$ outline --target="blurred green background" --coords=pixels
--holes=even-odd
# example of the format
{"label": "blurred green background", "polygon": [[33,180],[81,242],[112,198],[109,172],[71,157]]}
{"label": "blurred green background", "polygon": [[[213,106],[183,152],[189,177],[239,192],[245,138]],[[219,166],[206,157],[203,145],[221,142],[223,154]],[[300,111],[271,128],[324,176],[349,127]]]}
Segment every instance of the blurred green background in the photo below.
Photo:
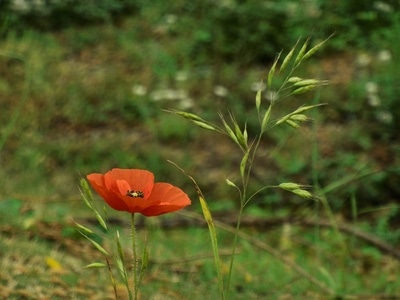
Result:
{"label": "blurred green background", "polygon": [[[0,184],[0,224],[19,226],[24,218],[33,222],[45,220],[61,222],[83,214],[78,186],[79,178],[93,172],[103,173],[114,167],[150,169],[159,181],[167,181],[181,187],[195,200],[195,191],[186,177],[166,160],[172,160],[194,176],[210,201],[211,210],[218,212],[229,212],[237,206],[236,194],[225,183],[225,178],[238,179],[239,154],[229,140],[202,130],[162,109],[175,109],[193,112],[210,121],[218,122],[218,111],[232,111],[241,125],[247,122],[249,133],[255,132],[258,122],[253,116],[255,95],[278,52],[287,53],[298,40],[310,38],[312,46],[334,33],[324,49],[302,67],[300,76],[331,80],[332,84],[312,94],[290,99],[279,107],[283,112],[305,103],[323,102],[329,104],[314,113],[315,122],[298,130],[280,127],[270,133],[262,146],[263,154],[253,173],[252,188],[292,181],[315,186],[316,192],[326,196],[333,214],[339,218],[356,225],[392,245],[399,245],[400,151],[400,2],[396,0],[374,1],[320,0],[289,1],[223,0],[213,1],[109,0],[87,1],[0,1]],[[273,191],[254,199],[251,212],[264,218],[275,216],[308,216],[325,217],[313,203],[296,199],[285,193]],[[200,211],[194,201],[191,210]]]}

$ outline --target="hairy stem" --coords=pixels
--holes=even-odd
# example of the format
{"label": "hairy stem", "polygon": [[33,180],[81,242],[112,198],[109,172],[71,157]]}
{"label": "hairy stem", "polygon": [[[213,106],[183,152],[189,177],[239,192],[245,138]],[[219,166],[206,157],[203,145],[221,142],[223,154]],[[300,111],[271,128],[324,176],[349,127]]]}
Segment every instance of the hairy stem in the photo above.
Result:
{"label": "hairy stem", "polygon": [[133,268],[134,288],[134,299],[137,300],[138,298],[138,292],[139,288],[138,283],[138,278],[137,274],[138,268],[138,263],[136,245],[136,230],[135,226],[134,219],[135,214],[133,212],[131,215],[131,226],[132,242],[132,246],[133,264]]}

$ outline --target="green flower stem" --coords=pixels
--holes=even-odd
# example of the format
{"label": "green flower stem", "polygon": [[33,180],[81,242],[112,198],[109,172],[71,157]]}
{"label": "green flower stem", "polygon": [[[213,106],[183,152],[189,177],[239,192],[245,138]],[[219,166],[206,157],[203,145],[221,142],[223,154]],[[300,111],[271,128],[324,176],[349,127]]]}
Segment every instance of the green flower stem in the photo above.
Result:
{"label": "green flower stem", "polygon": [[138,270],[138,263],[136,245],[136,231],[134,219],[135,214],[133,212],[131,215],[131,224],[132,244],[133,264],[133,268],[134,288],[134,299],[137,300],[138,298],[138,289],[139,291],[138,280],[137,272]]}

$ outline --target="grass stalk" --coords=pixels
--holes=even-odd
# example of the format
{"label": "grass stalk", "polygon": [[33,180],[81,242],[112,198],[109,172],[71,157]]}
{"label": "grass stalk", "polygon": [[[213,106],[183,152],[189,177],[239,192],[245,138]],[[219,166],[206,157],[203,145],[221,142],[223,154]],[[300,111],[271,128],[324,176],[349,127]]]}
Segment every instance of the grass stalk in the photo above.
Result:
{"label": "grass stalk", "polygon": [[219,291],[221,299],[224,300],[226,299],[226,292],[224,289],[223,279],[220,260],[219,250],[217,237],[216,230],[212,216],[207,203],[200,188],[197,183],[193,177],[186,173],[186,171],[173,162],[168,160],[172,164],[176,167],[186,176],[192,181],[195,186],[196,191],[198,195],[200,203],[204,218],[207,224],[211,240],[213,252],[215,266],[217,274]]}
{"label": "grass stalk", "polygon": [[112,285],[115,297],[116,300],[118,300],[119,299],[117,291],[115,277],[114,279],[113,273],[112,271],[110,262],[107,256],[105,258],[107,263],[107,267],[110,277],[110,278]]}
{"label": "grass stalk", "polygon": [[229,293],[231,280],[232,275],[233,267],[235,256],[237,245],[238,238],[240,229],[241,220],[243,213],[243,209],[245,208],[241,205],[239,212],[236,226],[234,234],[234,239],[232,249],[230,262],[228,276],[225,291],[227,298]]}

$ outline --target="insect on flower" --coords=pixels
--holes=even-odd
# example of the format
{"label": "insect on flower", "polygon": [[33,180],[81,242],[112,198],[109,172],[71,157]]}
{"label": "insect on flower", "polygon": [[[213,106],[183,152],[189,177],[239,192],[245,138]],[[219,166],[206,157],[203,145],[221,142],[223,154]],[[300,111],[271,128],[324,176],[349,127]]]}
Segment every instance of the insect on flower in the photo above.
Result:
{"label": "insect on flower", "polygon": [[155,216],[176,211],[181,209],[191,204],[191,202],[187,194],[177,187],[165,182],[154,182],[154,174],[147,170],[135,169],[125,169],[115,168],[103,174],[97,173],[93,173],[86,176],[88,180],[94,189],[105,201],[111,208],[120,211],[126,211],[132,213],[140,213],[146,216]]}
{"label": "insect on flower", "polygon": [[126,195],[131,197],[134,198],[144,198],[144,193],[142,191],[136,190],[128,190]]}

